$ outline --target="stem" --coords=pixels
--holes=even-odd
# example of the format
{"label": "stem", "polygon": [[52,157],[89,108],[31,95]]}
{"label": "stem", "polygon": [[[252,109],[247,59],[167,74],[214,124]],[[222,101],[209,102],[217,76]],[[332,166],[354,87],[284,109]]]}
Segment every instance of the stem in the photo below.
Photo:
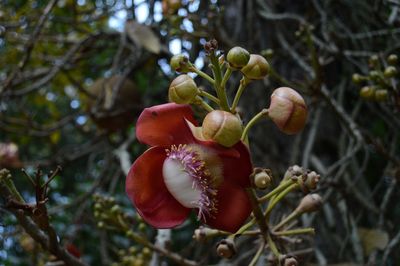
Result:
{"label": "stem", "polygon": [[292,220],[300,215],[301,213],[297,212],[299,211],[294,210],[291,214],[284,219],[277,225],[273,228],[273,231],[275,231],[282,227],[282,226],[286,224]]}
{"label": "stem", "polygon": [[197,96],[196,95],[196,99],[195,103],[200,105],[206,110],[209,112],[213,111],[214,109],[204,101],[201,97]]}
{"label": "stem", "polygon": [[189,70],[197,74],[208,81],[213,85],[215,84],[215,82],[213,78],[204,72],[200,70],[195,66],[191,64],[189,67]]}
{"label": "stem", "polygon": [[300,186],[296,183],[295,183],[293,184],[292,184],[284,190],[271,202],[266,211],[266,214],[265,214],[268,218],[268,216],[271,211],[281,199],[285,197],[288,193],[295,189],[299,187]]}
{"label": "stem", "polygon": [[300,229],[286,230],[287,231],[274,232],[275,235],[280,236],[296,235],[299,234],[315,234],[315,229],[313,228],[298,228]]}
{"label": "stem", "polygon": [[10,193],[21,203],[25,203],[25,201],[15,186],[12,180],[12,178],[9,171],[5,169],[4,169],[0,171],[0,186],[2,182],[3,183]]}
{"label": "stem", "polygon": [[247,124],[243,131],[241,139],[243,142],[246,139],[248,132],[253,125],[259,120],[265,116],[269,117],[268,116],[268,109],[263,109],[250,120]]}
{"label": "stem", "polygon": [[247,78],[243,76],[244,77],[240,80],[240,84],[235,96],[234,99],[233,104],[232,102],[231,112],[234,113],[239,101],[242,94],[244,90],[249,83],[250,82]]}
{"label": "stem", "polygon": [[220,87],[225,90],[226,84],[230,77],[232,73],[232,69],[229,67],[227,67],[227,69],[221,82]]}
{"label": "stem", "polygon": [[256,197],[254,189],[246,189],[246,191],[250,199],[251,204],[253,209],[253,213],[258,224],[261,232],[264,238],[266,233],[267,235],[268,227],[268,226],[264,218],[263,212],[259,204],[258,205],[257,197]]}
{"label": "stem", "polygon": [[216,97],[209,93],[203,90],[200,90],[199,93],[200,96],[203,96],[207,98],[215,103],[219,105],[220,104],[220,100]]}
{"label": "stem", "polygon": [[280,253],[277,248],[273,240],[272,239],[270,234],[267,234],[267,242],[271,250],[276,257],[277,258],[279,259],[281,254]]}
{"label": "stem", "polygon": [[225,111],[230,111],[229,105],[227,100],[227,96],[225,90],[225,88],[221,86],[222,82],[222,76],[221,69],[218,58],[216,56],[214,52],[209,55],[212,67],[212,69],[215,81],[214,86],[215,90],[220,101],[220,107]]}
{"label": "stem", "polygon": [[247,223],[244,225],[236,232],[234,234],[235,237],[242,234],[248,229],[252,226],[253,226],[256,221],[256,219],[254,218],[252,219]]}
{"label": "stem", "polygon": [[284,181],[279,184],[278,187],[277,187],[271,191],[266,195],[258,199],[258,200],[260,203],[265,201],[267,200],[288,187],[289,185],[293,184],[293,180],[289,179],[289,180]]}
{"label": "stem", "polygon": [[252,260],[249,264],[249,266],[255,266],[257,263],[261,255],[263,250],[264,250],[265,245],[264,241],[260,246]]}

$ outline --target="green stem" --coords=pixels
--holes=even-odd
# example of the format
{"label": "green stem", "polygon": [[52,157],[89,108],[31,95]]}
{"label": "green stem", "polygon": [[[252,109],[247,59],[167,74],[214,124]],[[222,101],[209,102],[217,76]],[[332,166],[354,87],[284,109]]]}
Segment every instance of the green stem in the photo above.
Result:
{"label": "green stem", "polygon": [[265,243],[262,243],[256,253],[252,260],[249,264],[249,266],[255,266],[257,263],[264,249],[265,245]]}
{"label": "green stem", "polygon": [[289,179],[289,180],[284,181],[279,184],[278,187],[277,187],[271,191],[266,195],[262,197],[258,200],[260,203],[265,201],[269,199],[278,193],[279,193],[283,190],[287,188],[289,185],[293,184],[293,180]]}
{"label": "green stem", "polygon": [[213,73],[215,82],[214,85],[215,90],[220,101],[220,107],[225,111],[230,111],[229,105],[227,99],[225,88],[221,86],[222,82],[222,73],[218,58],[216,57],[215,53],[211,53],[209,56],[211,63]]}
{"label": "green stem", "polygon": [[235,96],[234,99],[233,104],[232,102],[231,112],[234,113],[235,111],[241,96],[244,90],[249,83],[249,80],[245,77],[244,77],[240,80],[240,84]]}
{"label": "green stem", "polygon": [[244,141],[246,139],[248,132],[253,125],[259,120],[264,117],[268,117],[268,109],[263,109],[250,120],[245,127],[242,134],[241,140]]}
{"label": "green stem", "polygon": [[26,202],[15,186],[12,180],[12,179],[11,175],[9,171],[5,169],[4,169],[0,171],[0,186],[2,182],[9,191],[19,202],[24,203]]}
{"label": "green stem", "polygon": [[315,229],[313,228],[298,228],[300,229],[286,230],[287,231],[274,232],[275,235],[280,236],[285,236],[301,234],[315,234]]}
{"label": "green stem", "polygon": [[225,90],[226,88],[226,84],[230,77],[232,73],[232,69],[228,66],[228,67],[225,73],[221,82],[220,87]]}
{"label": "green stem", "polygon": [[268,226],[265,219],[264,218],[263,212],[258,202],[254,189],[248,188],[250,189],[246,189],[246,191],[250,199],[250,200],[253,210],[254,217],[258,224],[263,237],[267,234],[268,228]]}
{"label": "green stem", "polygon": [[203,100],[200,96],[196,96],[196,100],[195,103],[200,105],[206,110],[209,112],[214,111],[214,109]]}
{"label": "green stem", "polygon": [[266,211],[266,217],[268,217],[268,216],[271,211],[281,199],[282,199],[290,192],[295,189],[299,187],[299,186],[296,182],[288,187],[279,194],[278,195],[269,205]]}
{"label": "green stem", "polygon": [[255,224],[256,220],[255,218],[254,218],[249,221],[249,222],[244,225],[239,229],[238,230],[238,231],[233,234],[236,236],[240,235],[242,234]]}
{"label": "green stem", "polygon": [[207,98],[215,103],[219,105],[220,104],[220,100],[216,97],[209,93],[203,90],[200,90],[199,93],[200,96],[203,96]]}
{"label": "green stem", "polygon": [[280,253],[277,247],[276,246],[276,245],[272,239],[270,234],[267,234],[267,242],[272,252],[275,256],[275,257],[279,259],[281,254]]}
{"label": "green stem", "polygon": [[273,228],[273,231],[275,231],[281,228],[281,227],[289,222],[300,215],[300,213],[298,211],[294,210],[291,214],[284,219],[277,225]]}
{"label": "green stem", "polygon": [[213,78],[204,72],[200,70],[195,66],[191,64],[189,67],[189,70],[197,74],[208,81],[213,85],[215,84],[215,82]]}

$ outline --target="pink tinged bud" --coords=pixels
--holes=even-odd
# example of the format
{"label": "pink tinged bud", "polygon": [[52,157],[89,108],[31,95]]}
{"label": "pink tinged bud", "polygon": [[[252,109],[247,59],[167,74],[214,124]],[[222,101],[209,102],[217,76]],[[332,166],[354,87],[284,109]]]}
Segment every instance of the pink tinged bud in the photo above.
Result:
{"label": "pink tinged bud", "polygon": [[301,95],[294,90],[288,87],[280,87],[273,92],[271,96],[271,102],[268,115],[281,131],[287,134],[295,134],[301,131],[304,127],[306,122],[307,114],[307,108],[304,100]]}
{"label": "pink tinged bud", "polygon": [[247,78],[251,80],[255,80],[262,79],[268,75],[269,71],[269,65],[267,61],[263,56],[255,54],[251,54],[248,62],[241,70],[242,74]]}
{"label": "pink tinged bud", "polygon": [[217,254],[221,257],[229,259],[230,258],[234,256],[237,252],[236,246],[233,239],[229,238],[228,238],[221,240],[217,245]]}
{"label": "pink tinged bud", "polygon": [[322,205],[322,198],[317,194],[308,194],[301,200],[297,208],[296,207],[296,212],[301,213],[307,213],[314,212],[318,210],[319,210]]}
{"label": "pink tinged bud", "polygon": [[297,260],[293,257],[288,257],[284,259],[283,264],[285,266],[297,266],[298,264]]}
{"label": "pink tinged bud", "polygon": [[196,84],[192,78],[188,75],[184,74],[175,78],[170,84],[168,96],[170,101],[173,102],[180,104],[188,104],[193,102],[198,93],[198,89]]}
{"label": "pink tinged bud", "polygon": [[242,126],[241,122],[238,117],[229,112],[218,110],[216,110],[209,113],[204,119],[202,127],[202,132],[204,137],[209,140],[213,140],[222,145],[226,147],[231,147],[240,141],[242,133]]}
{"label": "pink tinged bud", "polygon": [[250,54],[248,51],[241,47],[235,47],[231,49],[230,49],[227,55],[227,60],[230,66],[231,67],[235,69],[240,69],[248,64],[248,63],[250,59]]}
{"label": "pink tinged bud", "polygon": [[189,67],[189,60],[186,56],[182,54],[178,54],[173,56],[170,61],[170,65],[173,70],[180,73],[185,73],[190,72]]}

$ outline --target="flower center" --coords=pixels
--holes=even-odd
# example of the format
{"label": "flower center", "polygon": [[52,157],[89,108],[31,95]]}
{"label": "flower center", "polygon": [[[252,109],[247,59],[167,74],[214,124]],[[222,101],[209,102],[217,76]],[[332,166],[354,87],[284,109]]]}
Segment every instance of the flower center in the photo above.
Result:
{"label": "flower center", "polygon": [[163,165],[163,176],[166,186],[169,191],[179,203],[188,208],[198,208],[198,213],[197,218],[205,221],[206,216],[213,217],[213,215],[216,211],[216,201],[215,197],[217,192],[212,183],[215,178],[211,176],[210,169],[207,168],[207,158],[204,158],[205,155],[194,146],[181,145],[177,146],[173,145],[167,152],[167,157]]}

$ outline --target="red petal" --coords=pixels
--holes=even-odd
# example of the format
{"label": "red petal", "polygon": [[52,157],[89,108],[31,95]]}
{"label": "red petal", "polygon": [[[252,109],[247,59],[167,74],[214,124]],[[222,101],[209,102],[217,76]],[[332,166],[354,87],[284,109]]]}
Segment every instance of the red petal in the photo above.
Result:
{"label": "red petal", "polygon": [[219,155],[222,160],[224,170],[223,175],[225,180],[229,180],[229,182],[233,182],[242,187],[250,187],[251,185],[250,179],[249,177],[253,170],[253,168],[248,148],[243,142],[239,142],[235,146],[231,147],[239,153],[238,157],[227,156],[219,153]]}
{"label": "red petal", "polygon": [[162,168],[166,155],[164,148],[158,147],[150,148],[135,161],[130,170],[126,179],[126,191],[130,199],[136,207],[138,212],[146,222],[157,228],[170,228],[181,224],[186,218],[191,210],[183,206],[170,194],[165,185],[162,174]]}
{"label": "red petal", "polygon": [[155,106],[149,108],[145,108],[139,117],[136,126],[136,135],[139,141],[152,146],[168,146],[174,144],[183,144],[193,142],[193,136],[185,121],[185,119],[192,123],[196,124],[191,107],[188,105],[180,105],[173,103],[164,104]]}
{"label": "red petal", "polygon": [[214,228],[234,233],[242,226],[251,213],[252,209],[250,201],[245,190],[237,185],[226,181],[218,188],[217,201],[217,208],[218,210],[214,218],[210,218],[210,217],[206,219],[206,224]]}

